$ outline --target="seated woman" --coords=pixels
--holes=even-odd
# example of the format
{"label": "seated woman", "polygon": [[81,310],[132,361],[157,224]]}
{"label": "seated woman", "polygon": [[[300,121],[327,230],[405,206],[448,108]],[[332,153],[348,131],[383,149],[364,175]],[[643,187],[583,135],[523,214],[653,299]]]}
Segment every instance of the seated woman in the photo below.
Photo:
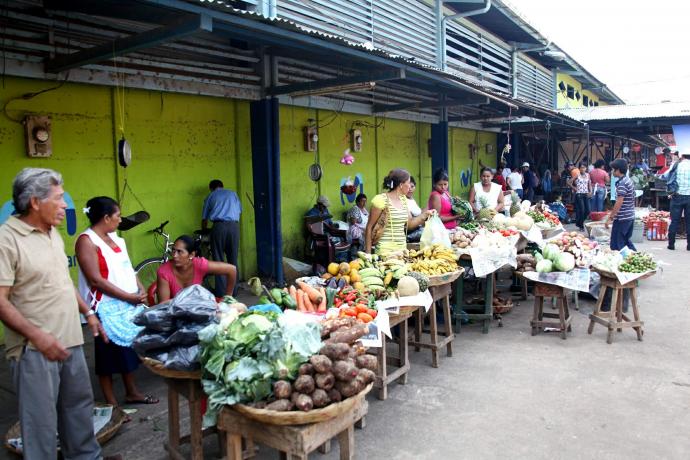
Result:
{"label": "seated woman", "polygon": [[502,212],[504,208],[504,197],[501,185],[492,182],[493,176],[491,169],[487,167],[483,167],[480,173],[481,182],[475,183],[469,193],[469,201],[476,213],[478,213],[484,208],[488,208],[492,209],[497,213]]}
{"label": "seated woman", "polygon": [[[412,230],[420,226],[431,216],[436,212],[432,210],[423,211],[418,217],[412,217],[408,205],[407,197],[410,187],[410,173],[403,169],[393,169],[384,180],[383,187],[388,191],[373,197],[369,220],[366,230],[365,236],[366,252],[371,252],[372,248],[380,255],[385,253],[404,250],[407,246],[405,229]],[[379,220],[385,212],[387,215],[384,225],[380,225],[383,230],[378,241],[373,241],[372,236]]]}
{"label": "seated woman", "polygon": [[347,220],[349,227],[347,233],[347,241],[351,243],[351,251],[353,255],[359,250],[364,249],[364,233],[368,222],[369,214],[366,208],[367,198],[365,194],[361,193],[356,196],[355,205],[348,211]]}
{"label": "seated woman", "polygon": [[172,259],[164,264],[158,269],[157,278],[157,295],[159,303],[167,301],[176,296],[178,292],[187,287],[196,284],[202,284],[206,275],[215,275],[226,276],[227,282],[226,295],[232,295],[237,276],[237,270],[235,266],[227,263],[212,261],[198,256],[199,249],[195,240],[186,234],[175,240],[172,250]]}

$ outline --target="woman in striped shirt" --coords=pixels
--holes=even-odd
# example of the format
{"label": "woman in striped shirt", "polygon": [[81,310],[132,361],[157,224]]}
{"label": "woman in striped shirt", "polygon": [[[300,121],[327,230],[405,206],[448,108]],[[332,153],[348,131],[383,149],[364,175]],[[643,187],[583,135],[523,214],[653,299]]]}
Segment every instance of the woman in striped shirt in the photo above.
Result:
{"label": "woman in striped shirt", "polygon": [[423,211],[418,217],[412,217],[409,209],[406,195],[409,191],[411,185],[409,172],[403,169],[393,169],[384,180],[383,187],[388,191],[373,197],[365,236],[366,252],[372,252],[372,232],[375,225],[383,213],[384,209],[388,209],[388,217],[383,234],[374,247],[376,253],[381,254],[406,249],[406,232],[422,225],[436,211],[430,210]]}

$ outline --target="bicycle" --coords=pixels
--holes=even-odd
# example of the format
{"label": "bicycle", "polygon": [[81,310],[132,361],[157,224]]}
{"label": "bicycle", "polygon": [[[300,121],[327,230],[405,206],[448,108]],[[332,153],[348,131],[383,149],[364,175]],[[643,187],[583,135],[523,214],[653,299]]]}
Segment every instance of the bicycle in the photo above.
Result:
{"label": "bicycle", "polygon": [[156,283],[158,268],[172,257],[172,248],[173,244],[170,239],[170,235],[164,232],[164,228],[170,221],[165,221],[159,226],[148,233],[154,233],[154,243],[159,249],[160,247],[157,235],[164,239],[163,248],[163,252],[161,256],[148,258],[136,265],[134,269],[137,276],[144,287],[148,291],[152,285]]}

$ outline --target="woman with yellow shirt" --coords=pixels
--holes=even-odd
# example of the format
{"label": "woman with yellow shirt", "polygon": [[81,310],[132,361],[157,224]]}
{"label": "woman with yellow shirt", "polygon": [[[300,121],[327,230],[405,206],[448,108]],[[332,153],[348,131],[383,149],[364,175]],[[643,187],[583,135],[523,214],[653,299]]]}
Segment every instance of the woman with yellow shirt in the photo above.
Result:
{"label": "woman with yellow shirt", "polygon": [[406,233],[422,225],[428,218],[434,214],[435,210],[426,210],[416,217],[412,217],[408,206],[406,197],[411,185],[409,172],[403,169],[393,169],[384,180],[383,186],[388,192],[377,195],[372,199],[372,203],[369,220],[366,229],[365,239],[366,245],[366,252],[372,252],[372,232],[377,222],[386,209],[388,214],[386,224],[382,235],[374,247],[375,253],[380,254],[406,249]]}

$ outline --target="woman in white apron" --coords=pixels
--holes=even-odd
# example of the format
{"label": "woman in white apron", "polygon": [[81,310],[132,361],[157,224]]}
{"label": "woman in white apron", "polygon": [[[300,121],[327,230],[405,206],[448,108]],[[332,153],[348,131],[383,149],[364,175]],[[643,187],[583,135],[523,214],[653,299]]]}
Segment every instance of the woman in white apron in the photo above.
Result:
{"label": "woman in white apron", "polygon": [[356,196],[355,205],[348,211],[347,220],[349,227],[347,233],[347,240],[351,243],[353,259],[356,257],[356,251],[362,250],[364,247],[364,233],[368,222],[369,214],[366,208],[367,200],[367,196],[361,193]]}
{"label": "woman in white apron", "polygon": [[476,213],[486,207],[493,209],[498,213],[502,212],[504,208],[504,197],[501,185],[492,182],[493,174],[491,168],[483,167],[480,173],[481,182],[475,183],[469,193],[469,201]]}
{"label": "woman in white apron", "polygon": [[95,352],[95,369],[104,396],[108,404],[118,405],[113,389],[113,374],[122,374],[126,392],[125,403],[157,403],[158,399],[152,396],[142,394],[136,387],[134,373],[139,364],[139,358],[131,347],[131,342],[140,329],[131,322],[132,317],[143,308],[146,298],[145,291],[137,279],[127,252],[125,241],[115,233],[121,221],[119,205],[110,197],[96,197],[89,200],[84,211],[92,225],[78,237],[76,245],[76,255],[79,265],[79,289],[82,296],[98,316],[109,339],[107,343],[100,337],[94,338]]}

